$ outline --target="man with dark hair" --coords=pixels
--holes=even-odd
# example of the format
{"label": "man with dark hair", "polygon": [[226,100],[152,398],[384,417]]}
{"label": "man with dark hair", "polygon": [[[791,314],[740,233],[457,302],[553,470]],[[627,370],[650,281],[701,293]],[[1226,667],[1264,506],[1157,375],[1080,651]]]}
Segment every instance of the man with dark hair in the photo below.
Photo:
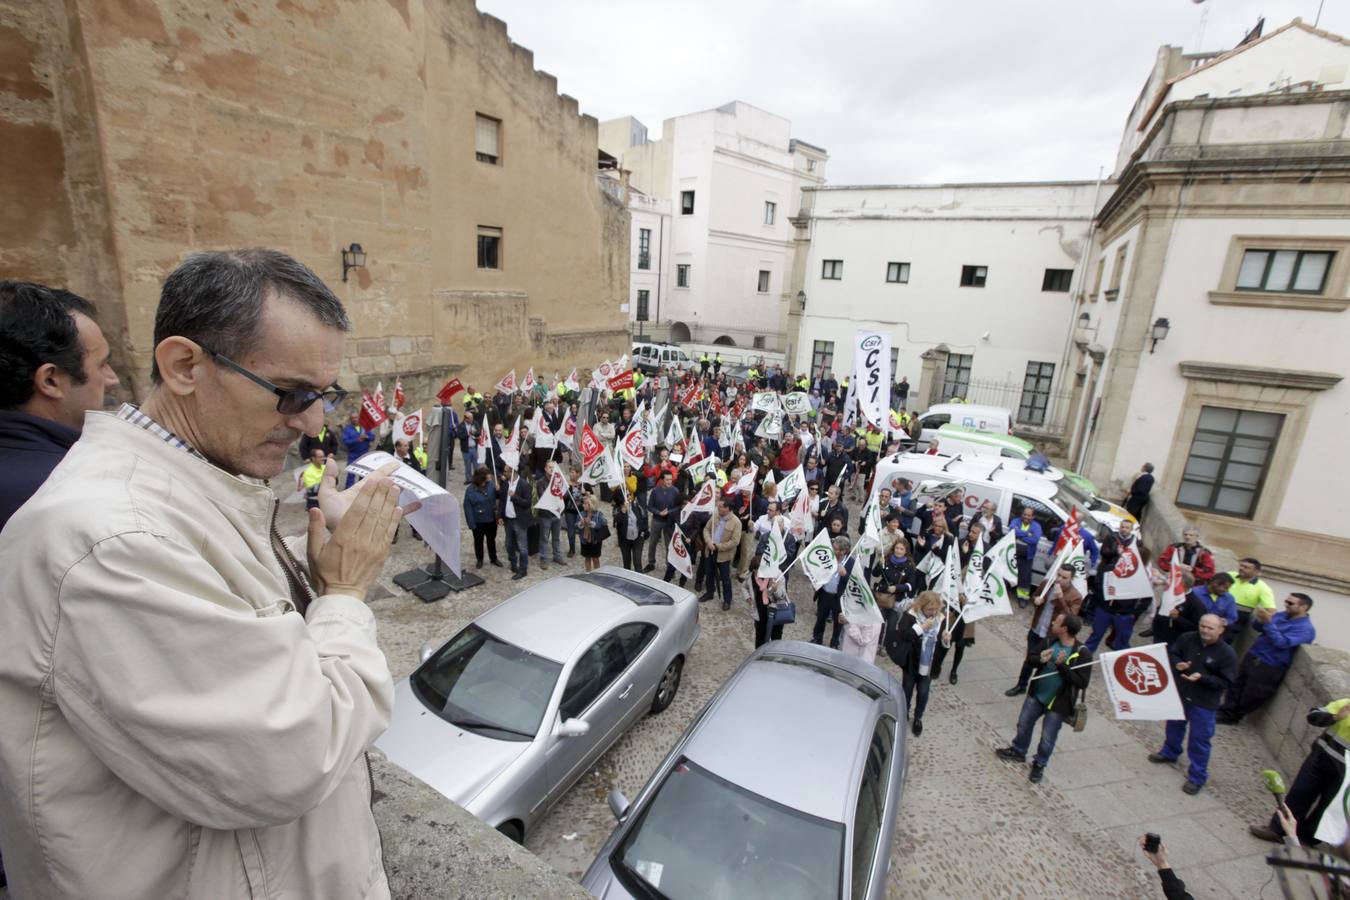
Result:
{"label": "man with dark hair", "polygon": [[1032,674],[1037,667],[1037,657],[1050,631],[1051,624],[1055,617],[1063,615],[1080,616],[1083,600],[1082,594],[1072,585],[1075,571],[1072,565],[1062,565],[1055,574],[1055,580],[1049,591],[1034,598],[1035,610],[1027,636],[1027,655],[1015,685],[1005,692],[1005,696],[1014,696],[1024,693],[1030,683]]}
{"label": "man with dark hair", "polygon": [[1189,766],[1183,792],[1192,795],[1198,793],[1206,782],[1216,715],[1223,694],[1236,678],[1237,663],[1234,651],[1222,638],[1226,621],[1217,614],[1207,613],[1200,619],[1198,630],[1182,634],[1168,647],[1185,718],[1166,722],[1165,743],[1160,750],[1148,756],[1149,761],[1162,764],[1175,762],[1181,754],[1184,740]]}
{"label": "man with dark hair", "polygon": [[1236,681],[1228,691],[1223,705],[1216,720],[1222,724],[1235,724],[1262,705],[1276,692],[1293,660],[1294,653],[1299,645],[1312,643],[1317,634],[1309,616],[1314,601],[1307,593],[1294,592],[1284,599],[1284,612],[1273,613],[1267,609],[1258,609],[1253,626],[1259,634],[1240,662]]}
{"label": "man with dark hair", "polygon": [[301,434],[315,434],[345,393],[336,383],[349,322],[340,302],[307,267],[273,250],[192,254],[165,281],[155,323],[153,385],[142,406],[88,414],[82,435],[60,467],[0,533],[0,564],[8,591],[0,610],[0,721],[29,724],[0,729],[0,842],[12,855],[9,874],[18,897],[262,896],[389,897],[364,752],[387,726],[393,703],[393,682],[364,599],[380,572],[402,513],[388,468],[339,494],[332,470],[326,474],[304,538],[284,542],[275,529],[276,497],[264,482],[282,473],[290,448]]}
{"label": "man with dark hair", "polygon": [[1049,634],[1039,648],[1036,655],[1041,664],[1022,706],[1015,736],[1010,746],[994,751],[1000,758],[1020,763],[1025,761],[1037,720],[1044,718],[1040,741],[1027,779],[1033,783],[1039,783],[1055,747],[1060,729],[1066,719],[1074,715],[1077,702],[1088,685],[1091,672],[1092,653],[1076,638],[1082,627],[1082,620],[1075,614],[1058,614],[1052,621]]}
{"label": "man with dark hair", "polygon": [[1231,591],[1237,608],[1237,621],[1230,629],[1230,641],[1237,635],[1245,631],[1252,617],[1258,609],[1266,609],[1273,612],[1277,609],[1273,589],[1261,578],[1262,566],[1260,561],[1252,557],[1240,559],[1237,571],[1228,573],[1232,581]]}
{"label": "man with dark hair", "polygon": [[1122,505],[1136,520],[1140,519],[1148,502],[1150,493],[1155,481],[1153,464],[1147,462],[1142,465],[1141,471],[1133,480]]}
{"label": "man with dark hair", "polygon": [[26,282],[0,281],[0,472],[0,528],[35,493],[79,436],[87,411],[102,409],[105,390],[118,384],[118,378],[109,364],[110,348],[95,320],[95,308],[88,300],[69,292]]}

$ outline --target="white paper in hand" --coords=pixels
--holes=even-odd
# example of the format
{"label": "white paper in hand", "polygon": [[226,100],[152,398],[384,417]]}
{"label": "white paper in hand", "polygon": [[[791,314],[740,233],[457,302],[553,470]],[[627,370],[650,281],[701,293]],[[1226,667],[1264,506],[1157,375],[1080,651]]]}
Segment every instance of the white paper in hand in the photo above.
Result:
{"label": "white paper in hand", "polygon": [[[406,464],[401,464],[391,477],[402,490],[399,500],[399,506],[405,506],[416,500],[421,502],[421,507],[405,517],[443,562],[457,576],[461,576],[460,543],[460,508],[458,500],[446,490]],[[358,479],[363,478],[391,462],[399,462],[395,456],[383,451],[374,451],[364,455],[347,465],[347,471],[355,474]]]}

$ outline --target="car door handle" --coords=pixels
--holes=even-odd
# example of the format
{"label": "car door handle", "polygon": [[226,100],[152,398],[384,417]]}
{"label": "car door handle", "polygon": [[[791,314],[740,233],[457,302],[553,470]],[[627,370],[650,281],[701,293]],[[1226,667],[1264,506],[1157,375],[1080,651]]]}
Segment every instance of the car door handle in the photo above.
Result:
{"label": "car door handle", "polygon": [[619,699],[622,700],[627,698],[631,692],[633,688],[633,684],[630,683],[619,696]]}

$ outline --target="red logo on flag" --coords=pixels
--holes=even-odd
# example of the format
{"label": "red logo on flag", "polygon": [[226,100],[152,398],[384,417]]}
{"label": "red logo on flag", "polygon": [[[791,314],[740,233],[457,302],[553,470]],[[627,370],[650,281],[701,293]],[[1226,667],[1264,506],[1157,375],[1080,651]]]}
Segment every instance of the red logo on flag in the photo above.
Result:
{"label": "red logo on flag", "polygon": [[451,378],[437,393],[437,399],[441,405],[450,405],[452,398],[459,393],[466,390],[459,378]]}
{"label": "red logo on flag", "polygon": [[626,390],[634,387],[634,374],[632,370],[629,370],[609,378],[607,383],[612,391]]}
{"label": "red logo on flag", "polygon": [[395,409],[401,409],[406,401],[406,398],[401,385],[401,375],[396,380],[393,405]]}
{"label": "red logo on flag", "polygon": [[549,490],[551,495],[559,499],[564,498],[564,479],[561,471],[555,469],[550,480]]}
{"label": "red logo on flag", "polygon": [[588,467],[604,452],[603,446],[588,424],[582,427],[579,449],[582,458],[583,466]]}
{"label": "red logo on flag", "polygon": [[639,460],[643,458],[645,451],[645,446],[642,431],[636,427],[632,427],[627,433],[624,439],[624,443],[625,449],[630,456]]}
{"label": "red logo on flag", "polygon": [[1116,659],[1113,666],[1113,674],[1117,683],[1130,692],[1144,696],[1159,694],[1165,691],[1170,680],[1165,665],[1160,664],[1157,659],[1147,654],[1126,652]]}
{"label": "red logo on flag", "polygon": [[387,420],[387,415],[367,390],[363,395],[358,422],[363,429],[373,431]]}
{"label": "red logo on flag", "polygon": [[1124,548],[1121,553],[1120,557],[1113,570],[1113,574],[1120,579],[1128,578],[1135,574],[1139,566],[1139,559],[1137,553],[1131,548]]}
{"label": "red logo on flag", "polygon": [[416,438],[421,429],[421,412],[410,414],[402,419],[401,428],[403,436],[410,439]]}
{"label": "red logo on flag", "polygon": [[1077,508],[1073,508],[1070,513],[1069,519],[1063,527],[1051,554],[1057,554],[1071,541],[1078,538],[1080,533],[1081,516]]}

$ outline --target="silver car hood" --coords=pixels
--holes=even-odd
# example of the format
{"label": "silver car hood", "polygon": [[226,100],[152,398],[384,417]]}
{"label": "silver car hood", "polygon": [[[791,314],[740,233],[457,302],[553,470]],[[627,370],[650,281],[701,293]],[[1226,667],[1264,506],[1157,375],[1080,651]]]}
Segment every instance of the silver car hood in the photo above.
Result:
{"label": "silver car hood", "polygon": [[404,679],[396,683],[393,714],[389,729],[374,743],[388,758],[457,804],[469,808],[472,800],[532,744],[527,741],[511,741],[489,738],[455,726],[430,711],[413,693],[409,681]]}

